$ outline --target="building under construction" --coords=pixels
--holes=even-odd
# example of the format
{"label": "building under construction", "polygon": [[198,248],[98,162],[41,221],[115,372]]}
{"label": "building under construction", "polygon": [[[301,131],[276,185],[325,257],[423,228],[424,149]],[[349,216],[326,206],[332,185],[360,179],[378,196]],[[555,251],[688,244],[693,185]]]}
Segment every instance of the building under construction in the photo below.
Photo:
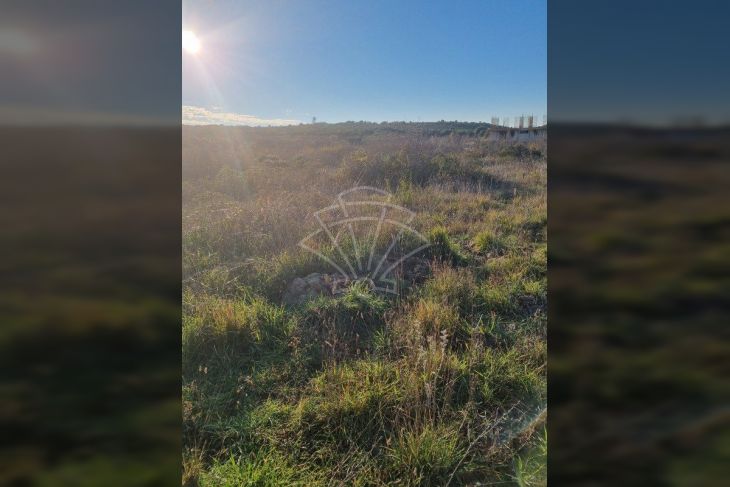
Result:
{"label": "building under construction", "polygon": [[[486,135],[489,140],[526,141],[542,138],[546,138],[547,134],[547,125],[545,120],[541,126],[534,126],[534,116],[525,117],[521,116],[515,120],[515,126],[509,127],[509,119],[504,119],[500,125],[497,118],[492,118],[492,123]],[[527,118],[527,122],[525,125],[525,118]]]}

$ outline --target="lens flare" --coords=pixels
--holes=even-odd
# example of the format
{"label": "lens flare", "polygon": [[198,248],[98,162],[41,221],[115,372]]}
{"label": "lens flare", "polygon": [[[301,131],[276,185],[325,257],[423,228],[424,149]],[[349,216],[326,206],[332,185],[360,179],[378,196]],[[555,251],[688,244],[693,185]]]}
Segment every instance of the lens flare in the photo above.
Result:
{"label": "lens flare", "polygon": [[186,30],[182,32],[182,49],[191,54],[196,54],[200,51],[201,47],[200,41],[193,31]]}

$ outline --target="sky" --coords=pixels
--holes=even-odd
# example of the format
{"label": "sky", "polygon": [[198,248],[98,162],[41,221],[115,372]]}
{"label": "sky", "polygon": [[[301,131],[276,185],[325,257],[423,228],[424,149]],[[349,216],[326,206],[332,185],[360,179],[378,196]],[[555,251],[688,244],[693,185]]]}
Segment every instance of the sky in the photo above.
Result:
{"label": "sky", "polygon": [[547,110],[547,23],[546,0],[402,1],[367,0],[359,1],[196,0],[183,2],[182,29],[194,32],[202,45],[195,55],[183,50],[182,67],[183,124],[217,123],[251,125],[283,125],[316,120],[331,123],[346,121],[436,121],[441,120],[490,121],[491,117],[512,117],[533,113],[540,121]]}
{"label": "sky", "polygon": [[3,0],[0,16],[0,125],[49,125],[64,124],[99,125],[180,125],[181,60],[180,53],[181,8],[178,0],[128,0],[121,2],[108,0]]}
{"label": "sky", "polygon": [[[468,120],[489,122],[492,116],[544,115],[548,98],[550,121],[632,121],[661,124],[698,116],[709,122],[730,123],[730,50],[726,46],[730,1],[698,0],[691,4],[661,0],[590,2],[583,0],[550,0],[548,14],[545,0],[255,0],[185,0],[128,0],[3,0],[0,18],[0,124],[179,124],[182,113],[188,123],[279,125],[293,122],[363,120]],[[195,30],[203,43],[197,56],[181,52],[181,29]]]}
{"label": "sky", "polygon": [[730,3],[725,0],[697,0],[689,3],[663,0],[614,0],[610,2],[587,2],[583,0],[550,0],[548,51],[550,80],[548,95],[550,102],[549,115],[551,121],[631,122],[652,125],[669,125],[695,118],[711,124],[730,122],[730,99],[727,95],[727,88],[730,84],[730,52],[727,35],[730,24]]}

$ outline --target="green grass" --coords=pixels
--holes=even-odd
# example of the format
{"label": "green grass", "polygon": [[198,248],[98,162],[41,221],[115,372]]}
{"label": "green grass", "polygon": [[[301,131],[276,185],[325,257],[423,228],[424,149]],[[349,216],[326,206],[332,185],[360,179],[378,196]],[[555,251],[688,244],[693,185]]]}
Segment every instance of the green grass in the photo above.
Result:
{"label": "green grass", "polygon": [[408,483],[415,485],[443,485],[448,481],[450,474],[457,466],[464,452],[459,443],[458,428],[445,426],[437,427],[426,427],[420,431],[405,431],[397,436],[388,450],[389,466],[396,478],[408,479]]}
{"label": "green grass", "polygon": [[[472,132],[429,133],[432,139],[423,139],[426,128],[394,129],[344,124],[325,128],[191,130],[186,138],[196,143],[184,152],[208,156],[185,158],[184,172],[183,422],[184,426],[183,483],[193,485],[461,485],[477,482],[540,486],[544,456],[537,453],[541,436],[536,425],[525,426],[513,412],[545,408],[545,291],[546,287],[545,162],[538,148],[519,149],[484,141]],[[426,261],[426,272],[397,296],[381,296],[360,281],[338,296],[321,296],[298,306],[282,306],[282,295],[292,279],[329,268],[297,246],[297,241],[317,227],[310,214],[330,204],[336,192],[365,183],[392,190],[396,201],[417,213],[412,226],[428,238],[431,245],[420,257]],[[229,160],[243,161],[236,168],[226,164]]]}
{"label": "green grass", "polygon": [[199,487],[237,487],[241,486],[272,487],[285,485],[296,486],[306,486],[323,485],[322,480],[287,461],[287,459],[274,451],[264,451],[241,457],[231,456],[226,462],[216,462],[207,470],[202,472],[199,478]]}
{"label": "green grass", "polygon": [[438,226],[431,229],[428,236],[431,246],[429,249],[433,257],[446,262],[454,264],[462,264],[466,262],[468,258],[463,252],[458,244],[449,236],[447,228],[443,226]]}
{"label": "green grass", "polygon": [[514,479],[519,487],[529,487],[547,485],[547,470],[546,466],[547,452],[547,430],[543,428],[543,433],[536,437],[535,445],[531,445],[529,449],[523,454],[517,456],[514,462]]}
{"label": "green grass", "polygon": [[474,236],[473,244],[477,251],[484,254],[491,253],[496,255],[501,254],[508,248],[508,242],[500,236],[489,230],[485,230]]}

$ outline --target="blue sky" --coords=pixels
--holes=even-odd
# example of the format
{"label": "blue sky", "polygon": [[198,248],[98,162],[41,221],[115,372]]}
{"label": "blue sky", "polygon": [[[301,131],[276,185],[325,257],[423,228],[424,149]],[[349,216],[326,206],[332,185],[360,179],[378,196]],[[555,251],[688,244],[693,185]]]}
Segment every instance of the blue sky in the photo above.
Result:
{"label": "blue sky", "polygon": [[290,1],[201,0],[183,2],[183,29],[193,31],[201,40],[201,50],[195,55],[183,52],[183,116],[201,122],[209,119],[246,124],[286,123],[291,120],[309,122],[314,115],[319,121],[334,122],[350,120],[387,121],[397,120],[426,121],[444,120],[489,121],[490,117],[534,114],[540,119],[547,110],[547,25],[545,0],[418,1],[382,0],[328,1],[324,0]]}
{"label": "blue sky", "polygon": [[730,84],[730,52],[727,39],[730,14],[730,3],[725,0],[704,0],[690,3],[661,0],[616,0],[609,2],[587,2],[583,0],[551,0],[549,22],[550,119],[554,121],[562,120],[607,122],[628,121],[662,125],[701,115],[706,122],[727,124],[730,120],[730,105],[727,91]]}

